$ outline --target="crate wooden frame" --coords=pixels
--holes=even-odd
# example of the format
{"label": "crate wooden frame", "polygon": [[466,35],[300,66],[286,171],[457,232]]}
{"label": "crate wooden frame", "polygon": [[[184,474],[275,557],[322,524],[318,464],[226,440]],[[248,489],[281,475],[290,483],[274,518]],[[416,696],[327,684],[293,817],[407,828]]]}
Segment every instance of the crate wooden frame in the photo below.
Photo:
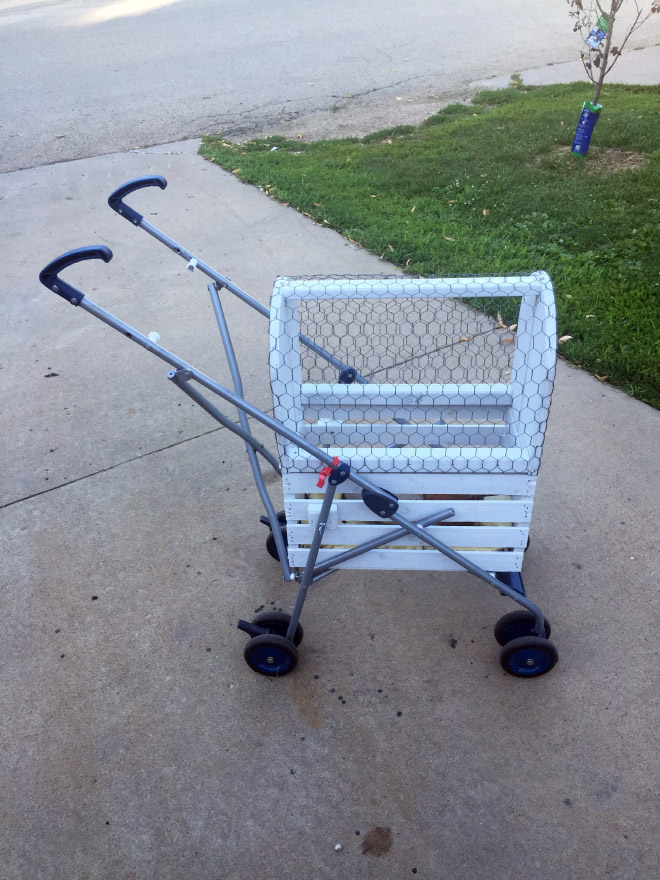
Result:
{"label": "crate wooden frame", "polygon": [[[401,512],[414,521],[443,506],[453,506],[455,515],[440,525],[428,527],[429,532],[489,572],[520,572],[527,542],[536,484],[553,385],[556,359],[556,319],[554,293],[547,273],[538,272],[525,276],[415,279],[405,277],[352,279],[278,278],[271,299],[270,338],[270,369],[275,418],[329,453],[344,460],[399,498]],[[520,297],[510,380],[496,383],[366,384],[302,382],[299,303],[306,298],[386,297],[471,300],[496,297]],[[278,436],[287,522],[289,564],[296,570],[305,565],[320,503],[316,483],[319,463],[308,453]],[[335,498],[317,561],[324,562],[341,548],[353,547],[391,529],[391,524],[370,512],[361,500],[359,488],[348,481]],[[389,545],[353,558],[338,566],[359,569],[462,570],[459,565],[409,535]],[[368,444],[385,431],[379,419],[419,419],[438,409],[460,420],[461,413],[478,414],[477,424],[402,424],[387,428],[388,440],[393,435],[403,448],[374,447]],[[405,440],[413,433],[443,445],[405,447]],[[364,444],[333,445],[334,441],[364,435]],[[489,445],[469,445],[476,438]]]}

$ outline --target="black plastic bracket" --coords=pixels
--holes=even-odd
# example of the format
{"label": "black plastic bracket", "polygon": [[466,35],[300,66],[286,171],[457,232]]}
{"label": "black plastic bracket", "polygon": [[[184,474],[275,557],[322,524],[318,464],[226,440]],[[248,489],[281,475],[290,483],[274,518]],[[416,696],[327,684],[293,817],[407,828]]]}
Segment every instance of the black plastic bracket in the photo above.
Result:
{"label": "black plastic bracket", "polygon": [[497,579],[520,595],[524,597],[526,596],[526,592],[520,572],[499,572],[494,574]]}
{"label": "black plastic bracket", "polygon": [[349,464],[341,462],[336,466],[338,467],[333,468],[329,475],[328,480],[332,486],[337,486],[349,479],[351,469]]}
{"label": "black plastic bracket", "polygon": [[338,378],[340,383],[349,385],[354,383],[357,375],[356,368],[349,367],[342,370],[339,374]]}
{"label": "black plastic bracket", "polygon": [[157,186],[162,189],[167,188],[167,181],[162,175],[150,175],[129,181],[118,188],[109,196],[108,201],[109,206],[119,214],[138,227],[142,221],[143,216],[122,201],[124,198],[136,190],[147,187],[153,186]]}
{"label": "black plastic bracket", "polygon": [[247,621],[240,619],[237,624],[237,628],[252,637],[256,637],[254,636],[269,634],[270,630]]}
{"label": "black plastic bracket", "polygon": [[397,512],[399,505],[397,496],[381,488],[377,491],[362,489],[362,500],[370,511],[383,518],[389,518]]}
{"label": "black plastic bracket", "polygon": [[58,273],[68,267],[78,262],[90,259],[101,259],[107,263],[112,259],[112,251],[106,246],[99,245],[79,248],[65,253],[54,259],[39,273],[39,281],[50,290],[63,297],[73,305],[78,306],[84,298],[84,294],[68,283],[58,278]]}

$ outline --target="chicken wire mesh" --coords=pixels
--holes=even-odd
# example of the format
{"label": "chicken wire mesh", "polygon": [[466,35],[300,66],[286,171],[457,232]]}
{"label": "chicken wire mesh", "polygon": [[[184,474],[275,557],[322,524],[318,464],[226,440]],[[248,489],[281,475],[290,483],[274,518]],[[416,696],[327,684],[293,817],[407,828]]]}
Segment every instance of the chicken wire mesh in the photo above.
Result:
{"label": "chicken wire mesh", "polygon": [[[353,467],[374,472],[535,473],[538,468],[553,384],[556,346],[554,300],[551,282],[544,272],[527,276],[500,278],[471,276],[440,279],[386,276],[368,278],[304,277],[277,279],[271,307],[271,381],[276,417],[323,449],[351,461]],[[279,441],[283,468],[307,473],[318,469],[317,461],[285,441]]]}

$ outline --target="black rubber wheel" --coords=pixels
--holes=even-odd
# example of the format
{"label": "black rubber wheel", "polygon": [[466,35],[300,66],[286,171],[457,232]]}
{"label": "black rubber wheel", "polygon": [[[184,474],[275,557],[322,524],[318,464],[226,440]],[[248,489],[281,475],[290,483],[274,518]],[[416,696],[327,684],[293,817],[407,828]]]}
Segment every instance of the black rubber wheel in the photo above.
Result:
{"label": "black rubber wheel", "polygon": [[298,660],[298,652],[296,646],[284,637],[274,634],[265,634],[253,637],[246,644],[244,650],[244,658],[252,670],[260,674],[271,677],[281,677],[289,673],[296,667]]}
{"label": "black rubber wheel", "polygon": [[[503,646],[514,639],[532,635],[535,619],[534,615],[528,610],[521,609],[508,613],[498,620],[494,628],[494,636],[499,645]],[[544,617],[545,635],[549,639],[551,632],[551,625],[547,618]]]}
{"label": "black rubber wheel", "polygon": [[[278,561],[280,559],[273,532],[270,531],[266,540],[266,549],[271,557]],[[286,547],[288,546],[287,529],[285,528],[281,528],[281,533]]]}
{"label": "black rubber wheel", "polygon": [[[266,628],[272,633],[280,636],[285,637],[287,632],[290,620],[290,615],[282,612],[269,611],[265,611],[256,615],[252,620],[253,624]],[[300,645],[303,639],[303,628],[299,622],[295,631],[293,642],[295,646]]]}
{"label": "black rubber wheel", "polygon": [[500,662],[503,668],[508,674],[519,677],[536,677],[546,674],[555,666],[558,660],[558,652],[553,643],[543,638],[532,636],[527,636],[512,640],[502,647],[500,654]]}

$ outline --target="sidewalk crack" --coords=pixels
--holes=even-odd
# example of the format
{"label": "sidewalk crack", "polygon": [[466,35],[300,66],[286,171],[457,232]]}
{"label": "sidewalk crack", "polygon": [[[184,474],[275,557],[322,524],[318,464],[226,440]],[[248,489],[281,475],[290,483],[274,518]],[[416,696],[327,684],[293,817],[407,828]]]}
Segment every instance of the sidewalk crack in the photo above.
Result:
{"label": "sidewalk crack", "polygon": [[165,446],[142,454],[100,469],[96,471],[34,493],[5,503],[0,505],[0,510],[4,509],[19,503],[47,494],[56,490],[99,475],[152,455],[171,449],[188,442],[204,437],[225,429],[221,426],[190,437],[185,438]]}

